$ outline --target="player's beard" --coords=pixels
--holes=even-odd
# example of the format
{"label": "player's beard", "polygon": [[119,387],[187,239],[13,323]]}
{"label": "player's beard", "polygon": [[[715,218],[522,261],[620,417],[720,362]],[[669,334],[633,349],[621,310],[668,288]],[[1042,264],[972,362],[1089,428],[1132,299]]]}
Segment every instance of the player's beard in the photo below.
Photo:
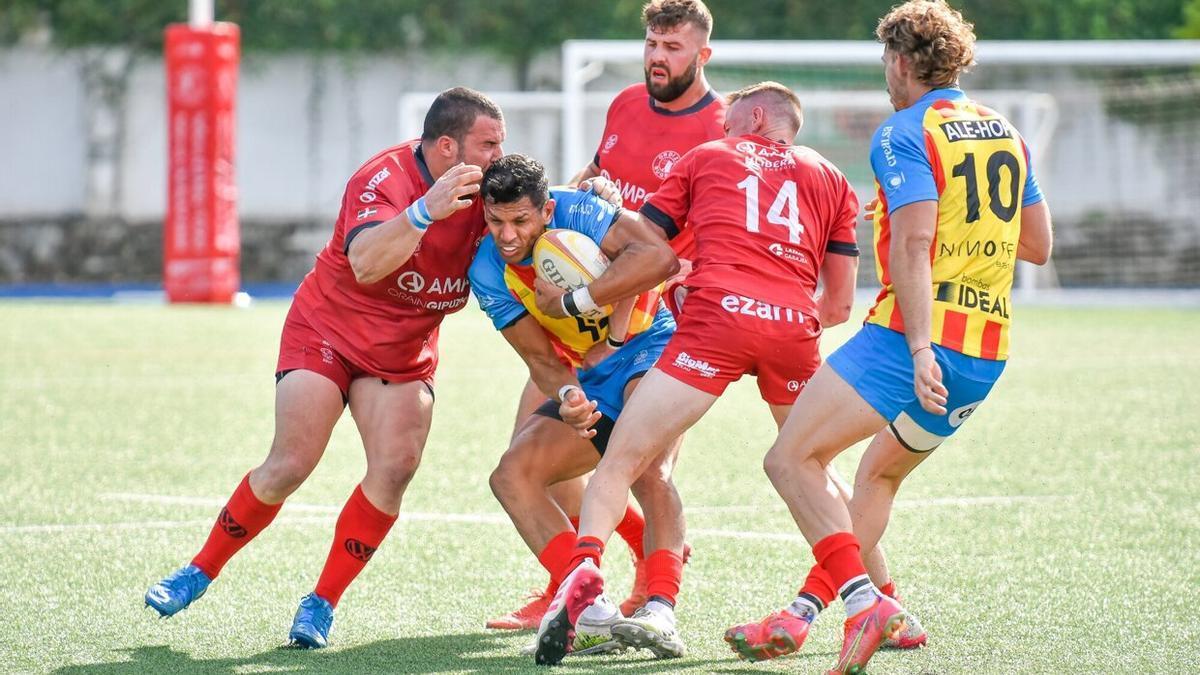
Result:
{"label": "player's beard", "polygon": [[669,103],[679,98],[691,87],[697,76],[699,65],[699,55],[697,55],[681,74],[675,77],[670,77],[665,85],[656,85],[652,83],[650,68],[644,68],[644,74],[647,89],[654,100],[664,103]]}

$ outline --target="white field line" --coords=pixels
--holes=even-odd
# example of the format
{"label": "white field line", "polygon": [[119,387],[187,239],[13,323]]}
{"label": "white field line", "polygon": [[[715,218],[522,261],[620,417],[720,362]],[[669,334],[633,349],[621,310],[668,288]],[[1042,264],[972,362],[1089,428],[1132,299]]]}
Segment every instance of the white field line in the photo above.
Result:
{"label": "white field line", "polygon": [[[1005,496],[952,497],[915,499],[896,499],[894,506],[901,509],[943,506],[985,506],[992,505],[1007,506],[1016,504],[1068,500],[1073,497],[1065,495],[1015,495]],[[780,501],[773,504],[761,505],[732,505],[687,507],[685,512],[694,514],[709,513],[747,513],[777,510],[786,510],[786,505]]]}
{"label": "white field line", "polygon": [[790,542],[806,542],[805,538],[799,533],[763,532],[752,532],[737,530],[730,530],[695,528],[688,527],[687,536],[707,536],[736,539],[785,541]]}
{"label": "white field line", "polygon": [[[134,493],[106,493],[99,496],[102,500],[174,505],[195,506],[216,509],[223,507],[227,500],[222,498],[177,496]],[[509,524],[510,520],[504,514],[480,513],[447,513],[411,512],[402,510],[399,517],[400,521],[473,523],[486,524]],[[336,515],[344,508],[340,505],[325,505],[285,502],[280,514],[295,513],[315,513]]]}
{"label": "white field line", "polygon": [[[0,534],[39,534],[77,532],[105,532],[117,530],[140,530],[169,529],[179,527],[203,527],[213,525],[212,519],[206,520],[158,521],[70,524],[20,525],[0,526]],[[273,524],[288,526],[294,525],[325,524],[332,522],[333,517],[311,517],[307,518],[279,518]]]}
{"label": "white field line", "polygon": [[[212,524],[211,519],[201,520],[171,520],[101,523],[22,525],[0,525],[0,534],[37,534],[126,530],[168,529],[179,527],[204,527]],[[979,496],[900,500],[895,501],[897,507],[1008,505],[1043,501],[1066,500],[1070,496]],[[290,525],[327,524],[341,511],[341,506],[297,503],[287,502],[276,524]],[[224,505],[225,500],[217,498],[145,494],[137,493],[106,493],[99,496],[102,500],[203,507],[216,509]],[[495,525],[510,525],[509,519],[501,514],[465,513],[402,512],[399,520],[413,522],[460,523]],[[796,533],[764,532],[698,528],[688,528],[688,534],[737,539],[794,541],[803,541],[803,537]],[[714,513],[759,512],[766,510],[783,510],[784,504],[771,505],[739,505],[690,507],[685,510],[689,513]],[[293,515],[301,513],[322,514],[308,517]]]}

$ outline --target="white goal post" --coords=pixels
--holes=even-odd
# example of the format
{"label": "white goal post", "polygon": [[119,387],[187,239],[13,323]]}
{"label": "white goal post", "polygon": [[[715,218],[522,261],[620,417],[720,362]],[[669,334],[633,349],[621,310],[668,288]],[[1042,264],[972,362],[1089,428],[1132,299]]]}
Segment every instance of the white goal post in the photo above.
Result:
{"label": "white goal post", "polygon": [[[1034,66],[1048,64],[1127,65],[1183,65],[1200,63],[1200,40],[1147,41],[1096,40],[1092,41],[980,41],[977,45],[977,61],[991,65],[1019,65]],[[582,167],[590,158],[584,125],[584,101],[586,84],[601,74],[606,64],[637,63],[642,62],[644,42],[637,40],[569,40],[563,43],[562,59],[563,135],[566,146],[564,161],[568,166]],[[760,41],[718,40],[712,42],[713,56],[710,64],[819,65],[880,65],[882,46],[875,41]],[[882,93],[882,67],[880,77]]]}

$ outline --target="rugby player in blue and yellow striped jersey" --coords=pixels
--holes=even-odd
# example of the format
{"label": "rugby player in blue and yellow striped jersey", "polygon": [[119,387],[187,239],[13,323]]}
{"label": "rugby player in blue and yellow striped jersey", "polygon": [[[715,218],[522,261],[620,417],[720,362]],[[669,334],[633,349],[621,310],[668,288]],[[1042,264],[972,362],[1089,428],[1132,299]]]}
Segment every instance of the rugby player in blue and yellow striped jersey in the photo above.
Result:
{"label": "rugby player in blue and yellow striped jersey", "polygon": [[[910,0],[883,16],[875,34],[884,47],[883,61],[889,94],[897,112],[882,124],[872,141],[871,160],[877,183],[878,204],[874,219],[877,269],[883,289],[862,330],[830,357],[802,392],[765,462],[766,470],[813,549],[815,559],[833,579],[848,609],[843,648],[834,672],[861,672],[881,641],[903,629],[907,615],[897,601],[881,594],[866,575],[859,550],[870,550],[883,534],[899,483],[982,404],[1006,364],[1012,311],[1010,293],[1017,259],[1042,264],[1048,259],[1052,241],[1049,212],[1030,166],[1029,153],[1016,130],[999,114],[970,100],[958,87],[959,75],[974,63],[974,27],[942,0]],[[861,460],[849,509],[830,483],[824,467],[850,445],[873,435],[874,439]]]}

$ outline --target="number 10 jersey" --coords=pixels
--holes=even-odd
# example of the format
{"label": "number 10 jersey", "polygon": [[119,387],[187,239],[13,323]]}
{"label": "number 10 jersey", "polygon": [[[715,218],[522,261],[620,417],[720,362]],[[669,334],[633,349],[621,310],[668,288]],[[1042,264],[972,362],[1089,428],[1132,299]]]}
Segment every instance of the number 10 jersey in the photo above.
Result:
{"label": "number 10 jersey", "polygon": [[937,227],[931,251],[933,310],[931,334],[933,342],[973,357],[997,360],[1007,359],[1011,313],[1011,294],[1021,225],[1021,209],[1044,199],[1030,165],[1028,149],[1016,130],[999,114],[968,99],[960,89],[947,88],[930,91],[913,105],[894,114],[875,132],[870,155],[878,193],[874,239],[877,272],[883,288],[866,321],[904,333],[904,326],[890,277],[891,214],[906,205],[922,201],[937,201]]}

